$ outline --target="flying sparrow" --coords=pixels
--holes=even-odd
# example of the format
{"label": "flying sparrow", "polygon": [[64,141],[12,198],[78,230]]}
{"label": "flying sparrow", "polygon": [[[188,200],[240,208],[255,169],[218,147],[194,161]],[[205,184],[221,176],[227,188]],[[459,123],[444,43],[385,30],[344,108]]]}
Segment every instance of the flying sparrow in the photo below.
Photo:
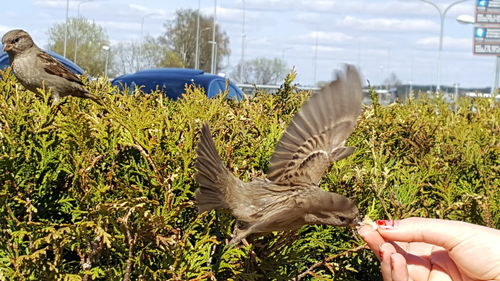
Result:
{"label": "flying sparrow", "polygon": [[51,56],[40,49],[34,42],[29,34],[23,30],[16,29],[8,32],[2,37],[3,50],[7,52],[13,72],[18,81],[27,89],[36,93],[37,88],[43,89],[44,87],[51,90],[54,103],[58,103],[61,97],[72,95],[73,96],[91,99],[100,104],[100,101],[95,97],[91,95],[83,88],[83,84],[79,77],[69,70],[62,64]]}
{"label": "flying sparrow", "polygon": [[252,233],[293,230],[307,224],[320,224],[336,226],[352,226],[359,223],[358,210],[353,200],[341,195],[318,188],[322,175],[333,162],[349,156],[354,152],[354,147],[344,146],[346,140],[353,131],[361,110],[362,88],[359,75],[354,66],[346,65],[345,75],[338,74],[337,79],[311,96],[294,117],[278,143],[271,158],[267,179],[255,179],[250,182],[244,182],[235,177],[224,165],[218,154],[208,125],[204,124],[201,130],[200,142],[197,150],[196,173],[195,177],[200,187],[195,193],[199,212],[220,208],[229,209],[238,220],[230,244],[237,243]]}

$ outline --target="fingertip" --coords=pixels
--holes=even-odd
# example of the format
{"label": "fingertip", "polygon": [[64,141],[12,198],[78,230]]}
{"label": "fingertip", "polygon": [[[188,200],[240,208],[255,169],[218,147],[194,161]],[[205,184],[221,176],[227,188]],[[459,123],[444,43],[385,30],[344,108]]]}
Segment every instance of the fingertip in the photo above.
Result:
{"label": "fingertip", "polygon": [[380,262],[380,267],[382,275],[384,280],[392,280],[392,270],[391,261],[390,257],[395,253],[395,248],[389,243],[384,243],[380,245],[378,254]]}
{"label": "fingertip", "polygon": [[391,275],[393,281],[405,281],[409,280],[408,266],[406,260],[402,255],[398,253],[393,253],[395,254],[390,255],[390,259]]}
{"label": "fingertip", "polygon": [[360,236],[365,240],[365,236],[366,237],[371,233],[369,232],[374,232],[373,228],[371,226],[365,225],[363,226],[358,228],[357,231]]}
{"label": "fingertip", "polygon": [[390,243],[383,243],[380,247],[380,251],[381,251],[388,254],[389,255],[391,255],[397,252],[394,246]]}
{"label": "fingertip", "polygon": [[373,230],[371,226],[367,226],[360,227],[357,231],[361,238],[366,242],[368,246],[373,252],[377,254],[379,252],[380,246],[381,245],[385,242],[378,232]]}

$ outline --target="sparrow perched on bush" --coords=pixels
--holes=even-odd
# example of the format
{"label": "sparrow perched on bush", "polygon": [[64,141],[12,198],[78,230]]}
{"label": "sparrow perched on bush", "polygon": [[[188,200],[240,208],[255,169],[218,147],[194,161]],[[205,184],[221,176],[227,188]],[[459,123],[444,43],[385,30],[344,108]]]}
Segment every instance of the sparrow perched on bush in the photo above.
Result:
{"label": "sparrow perched on bush", "polygon": [[359,74],[354,66],[346,65],[345,75],[338,74],[337,79],[311,96],[294,117],[278,143],[271,158],[267,179],[256,179],[250,182],[244,182],[235,177],[224,165],[218,154],[208,125],[204,124],[201,130],[200,142],[197,151],[196,167],[198,171],[195,178],[200,187],[196,192],[197,205],[200,212],[221,208],[229,209],[236,218],[237,222],[230,244],[237,243],[252,233],[292,230],[307,224],[320,224],[336,226],[346,226],[359,224],[358,210],[353,200],[338,194],[322,190],[318,186],[322,176],[333,162],[344,158],[354,153],[354,148],[344,146],[346,140],[353,131],[361,110],[362,88]]}
{"label": "sparrow perched on bush", "polygon": [[83,84],[79,77],[69,70],[62,64],[51,56],[40,49],[33,41],[31,37],[26,31],[17,29],[7,32],[2,38],[3,50],[7,52],[13,72],[18,81],[27,89],[36,93],[37,88],[46,88],[51,90],[54,103],[58,103],[61,97],[69,95],[84,98],[89,98],[100,104],[98,99],[90,94],[83,88]]}

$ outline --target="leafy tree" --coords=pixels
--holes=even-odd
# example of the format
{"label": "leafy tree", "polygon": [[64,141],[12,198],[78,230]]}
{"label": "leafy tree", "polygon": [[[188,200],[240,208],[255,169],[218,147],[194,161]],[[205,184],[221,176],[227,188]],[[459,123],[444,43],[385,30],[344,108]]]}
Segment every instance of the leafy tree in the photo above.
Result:
{"label": "leafy tree", "polygon": [[[174,52],[181,61],[183,66],[194,69],[195,65],[197,22],[198,12],[190,9],[181,9],[176,12],[175,19],[164,24],[166,30],[162,36],[158,38],[159,42],[166,45],[170,50]],[[200,68],[208,72],[211,68],[211,56],[212,44],[208,41],[212,41],[212,36],[213,18],[206,16],[200,15],[200,27],[199,48]],[[221,30],[220,26],[216,24],[215,28],[216,32],[215,38],[217,49],[216,54],[217,62],[216,71],[222,69],[222,59],[230,54],[229,42],[229,38],[225,32]],[[170,62],[172,54],[166,53],[164,64]]]}
{"label": "leafy tree", "polygon": [[270,59],[262,57],[260,58],[256,58],[252,60],[244,62],[244,71],[240,77],[241,62],[237,64],[237,65],[231,74],[232,78],[241,83],[251,83],[269,85],[281,83],[285,77],[288,71],[286,63],[281,59],[278,58]]}
{"label": "leafy tree", "polygon": [[[82,17],[78,18],[70,18],[68,22],[68,28],[67,47],[66,52],[67,58],[73,60],[91,75],[102,75],[104,71],[106,56],[106,52],[102,50],[102,46],[110,44],[108,36],[103,28],[97,24]],[[50,27],[48,31],[48,49],[60,54],[64,54],[64,37],[66,26],[66,22],[56,24]],[[111,61],[113,52],[110,50],[108,60]]]}

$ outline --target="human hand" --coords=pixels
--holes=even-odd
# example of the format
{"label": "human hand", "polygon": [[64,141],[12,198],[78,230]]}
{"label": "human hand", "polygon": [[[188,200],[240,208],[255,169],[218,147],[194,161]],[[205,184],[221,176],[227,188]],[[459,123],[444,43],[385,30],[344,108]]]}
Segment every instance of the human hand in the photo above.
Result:
{"label": "human hand", "polygon": [[359,234],[367,243],[370,248],[377,256],[381,262],[381,273],[385,281],[417,280],[500,280],[500,230],[458,221],[420,218],[410,218],[398,221],[377,221],[378,230],[374,230],[371,226],[365,225],[358,230]]}

